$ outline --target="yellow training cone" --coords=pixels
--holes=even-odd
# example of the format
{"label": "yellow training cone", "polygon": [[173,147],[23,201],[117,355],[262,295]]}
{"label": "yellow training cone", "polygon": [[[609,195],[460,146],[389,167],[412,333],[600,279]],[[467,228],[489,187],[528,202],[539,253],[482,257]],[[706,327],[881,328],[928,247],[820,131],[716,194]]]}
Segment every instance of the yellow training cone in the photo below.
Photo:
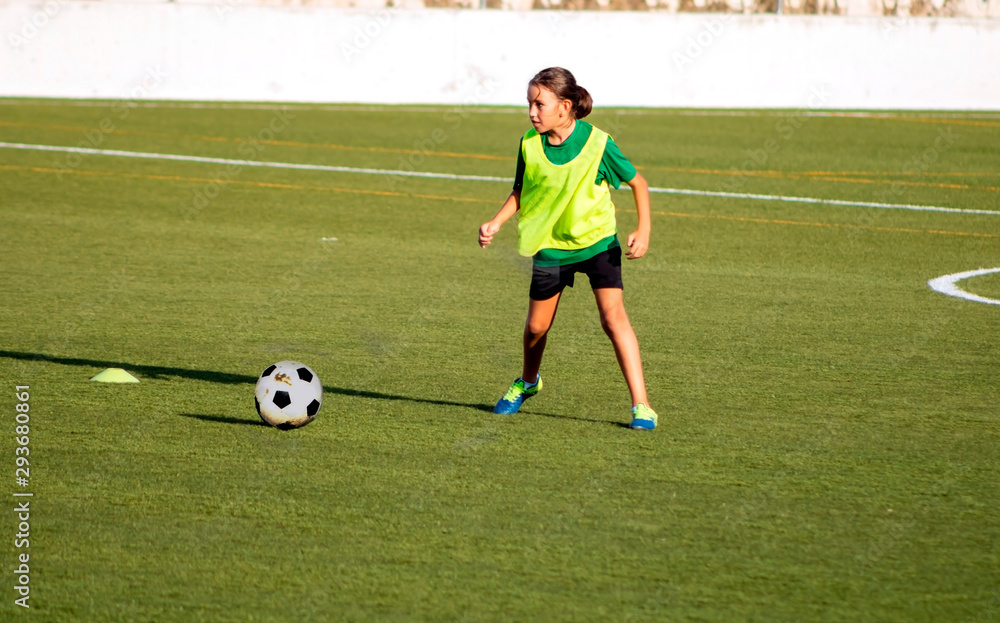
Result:
{"label": "yellow training cone", "polygon": [[140,381],[128,372],[120,368],[108,368],[91,378],[91,381],[110,383],[139,383]]}

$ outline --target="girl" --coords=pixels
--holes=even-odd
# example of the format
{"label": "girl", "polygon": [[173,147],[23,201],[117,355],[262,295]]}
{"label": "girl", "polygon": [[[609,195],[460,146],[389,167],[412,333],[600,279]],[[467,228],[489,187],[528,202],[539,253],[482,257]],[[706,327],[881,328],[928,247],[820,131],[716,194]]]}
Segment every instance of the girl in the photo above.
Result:
{"label": "girl", "polygon": [[521,143],[513,191],[495,216],[479,228],[479,245],[485,248],[506,221],[518,211],[519,254],[533,257],[533,272],[529,294],[529,308],[523,336],[524,356],[522,374],[495,406],[495,414],[516,414],[524,401],[543,388],[539,371],[547,335],[555,316],[560,296],[566,286],[572,287],[577,271],[588,275],[599,310],[602,327],[611,340],[633,401],[631,429],[653,430],[658,416],[648,405],[638,343],[624,308],[621,272],[621,252],[609,186],[619,187],[622,180],[632,188],[638,215],[638,228],[627,237],[628,259],[639,259],[649,249],[650,223],[648,185],[605,132],[582,120],[592,111],[592,100],[588,92],[577,84],[573,75],[566,69],[555,67],[540,71],[528,84],[529,117],[534,129],[526,131]]}

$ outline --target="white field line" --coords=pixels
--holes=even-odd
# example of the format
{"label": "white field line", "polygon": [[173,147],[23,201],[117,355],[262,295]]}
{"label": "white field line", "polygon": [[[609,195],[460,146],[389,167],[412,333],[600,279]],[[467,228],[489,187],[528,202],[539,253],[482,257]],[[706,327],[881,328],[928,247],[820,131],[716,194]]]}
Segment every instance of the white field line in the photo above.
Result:
{"label": "white field line", "polygon": [[[141,108],[161,108],[231,110],[283,110],[365,112],[389,111],[442,113],[459,109],[463,112],[478,113],[526,114],[524,106],[501,105],[491,106],[473,106],[457,104],[451,106],[410,104],[366,104],[358,103],[328,104],[301,102],[232,102],[226,101],[202,102],[180,101],[131,101],[128,105]],[[861,118],[877,119],[918,118],[985,120],[1000,120],[1000,114],[990,111],[962,112],[882,111],[812,111],[789,109],[651,109],[609,106],[603,106],[601,112],[611,114],[639,115],[745,117],[791,116]],[[34,105],[85,107],[109,107],[121,100],[78,100],[54,98],[10,98],[0,97],[0,105]]]}
{"label": "white field line", "polygon": [[942,276],[928,281],[928,284],[932,290],[943,294],[977,302],[996,305],[1000,305],[1000,300],[992,299],[980,296],[964,291],[956,285],[958,281],[972,277],[1000,272],[1000,268],[988,268],[969,271]]}
{"label": "white field line", "polygon": [[382,175],[391,175],[477,181],[512,182],[513,178],[410,171],[347,167],[339,166],[257,161],[155,153],[73,147],[50,146],[0,142],[0,148],[77,153],[93,155],[194,162],[270,168],[298,169],[320,171]]}
{"label": "white field line", "polygon": [[965,209],[923,205],[899,204],[890,204],[874,202],[864,202],[816,198],[743,193],[734,193],[719,191],[710,191],[649,187],[650,192],[672,194],[708,196],[732,198],[819,204],[859,207],[869,207],[883,209],[902,209],[907,210],[973,214],[1000,215],[1000,211]]}
{"label": "white field line", "polygon": [[[428,172],[348,167],[340,166],[244,160],[195,156],[60,146],[41,145],[0,142],[0,148],[87,154],[93,155],[194,162],[243,166],[381,175],[390,175],[466,181],[481,181],[511,183],[514,178]],[[720,197],[725,198],[761,200],[871,208],[988,215],[1000,215],[1000,211],[964,209],[922,205],[876,203],[817,198],[699,190],[650,187],[650,192],[656,193]]]}

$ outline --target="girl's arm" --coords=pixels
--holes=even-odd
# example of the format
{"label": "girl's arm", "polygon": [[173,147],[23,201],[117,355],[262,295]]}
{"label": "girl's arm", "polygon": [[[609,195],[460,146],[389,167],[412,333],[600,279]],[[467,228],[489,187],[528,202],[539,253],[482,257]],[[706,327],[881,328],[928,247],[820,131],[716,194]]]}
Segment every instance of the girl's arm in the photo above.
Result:
{"label": "girl's arm", "polygon": [[494,235],[498,232],[502,225],[515,213],[519,210],[520,198],[520,190],[510,192],[511,193],[501,208],[491,220],[481,226],[479,232],[479,244],[483,249],[490,244]]}
{"label": "girl's arm", "polygon": [[627,183],[632,190],[636,205],[638,220],[638,228],[626,239],[629,250],[625,256],[629,259],[637,259],[642,257],[648,249],[651,226],[650,215],[650,202],[647,182],[639,172]]}

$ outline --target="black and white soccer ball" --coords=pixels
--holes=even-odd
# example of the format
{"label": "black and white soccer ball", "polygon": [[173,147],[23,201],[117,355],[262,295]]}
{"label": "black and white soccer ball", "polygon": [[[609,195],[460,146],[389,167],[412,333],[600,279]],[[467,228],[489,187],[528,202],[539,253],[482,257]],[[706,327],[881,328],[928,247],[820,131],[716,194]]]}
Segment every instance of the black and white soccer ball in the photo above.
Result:
{"label": "black and white soccer ball", "polygon": [[299,362],[291,361],[283,361],[273,364],[264,370],[257,382],[255,390],[255,403],[258,414],[264,422],[281,430],[288,430],[301,427],[314,420],[322,405],[323,387],[314,370]]}

